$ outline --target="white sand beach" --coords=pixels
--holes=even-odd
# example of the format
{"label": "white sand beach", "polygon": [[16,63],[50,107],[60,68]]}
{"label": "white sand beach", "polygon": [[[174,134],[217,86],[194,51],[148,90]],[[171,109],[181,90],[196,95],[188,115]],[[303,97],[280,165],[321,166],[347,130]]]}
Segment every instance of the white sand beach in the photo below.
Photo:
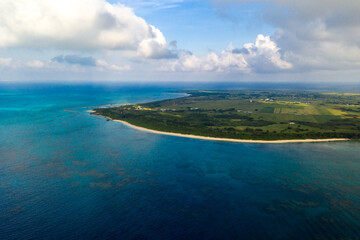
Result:
{"label": "white sand beach", "polygon": [[125,121],[121,120],[113,120],[113,121],[122,123],[130,127],[134,128],[138,130],[145,131],[157,134],[167,135],[181,137],[197,139],[205,140],[218,141],[232,142],[243,143],[295,143],[299,143],[320,142],[325,142],[344,141],[348,141],[351,139],[343,138],[319,139],[302,139],[280,140],[256,140],[238,139],[224,138],[220,138],[201,136],[186,134],[167,132],[160,131],[149,129],[142,127],[136,126]]}

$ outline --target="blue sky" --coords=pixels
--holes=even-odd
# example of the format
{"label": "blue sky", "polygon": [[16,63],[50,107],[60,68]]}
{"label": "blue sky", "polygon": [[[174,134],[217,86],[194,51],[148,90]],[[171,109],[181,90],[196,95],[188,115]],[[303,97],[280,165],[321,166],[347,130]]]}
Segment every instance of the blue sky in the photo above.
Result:
{"label": "blue sky", "polygon": [[58,0],[51,1],[40,0],[1,0],[0,8],[0,81],[176,81],[319,81],[323,82],[334,81],[358,82],[360,74],[360,3],[349,0],[340,1],[304,0],[207,0],[203,1],[191,0]]}
{"label": "blue sky", "polygon": [[[262,16],[263,7],[257,3],[246,4],[240,7],[233,4],[228,6],[214,5],[207,1],[180,1],[177,3],[165,3],[156,7],[152,4],[144,5],[140,3],[144,1],[125,1],[126,4],[134,8],[136,14],[144,18],[151,24],[161,29],[165,36],[169,40],[177,40],[179,48],[187,49],[195,53],[204,55],[210,51],[220,51],[227,47],[230,43],[241,46],[245,43],[254,41],[259,33],[269,35],[273,33],[275,29],[266,23],[259,21],[259,16]],[[122,1],[109,1],[113,3]]]}

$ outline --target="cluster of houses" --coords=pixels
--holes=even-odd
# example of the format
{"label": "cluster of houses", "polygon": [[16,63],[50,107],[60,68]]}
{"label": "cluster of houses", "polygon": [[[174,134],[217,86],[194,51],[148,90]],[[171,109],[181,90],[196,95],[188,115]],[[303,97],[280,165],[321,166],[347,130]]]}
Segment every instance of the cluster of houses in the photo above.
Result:
{"label": "cluster of houses", "polygon": [[238,113],[242,112],[243,113],[252,113],[252,111],[249,111],[237,110]]}
{"label": "cluster of houses", "polygon": [[[267,98],[265,99],[260,99],[261,101],[270,102],[274,102],[275,100],[276,99]],[[306,104],[308,105],[312,103],[309,102],[293,102],[293,104],[303,104],[301,103]],[[250,102],[253,102],[251,99]]]}
{"label": "cluster of houses", "polygon": [[[259,99],[262,101],[268,102],[272,102],[276,100],[270,98],[266,98],[264,99]],[[255,101],[251,99],[250,98],[249,102],[252,103]]]}
{"label": "cluster of houses", "polygon": [[262,101],[269,102],[273,102],[275,100],[273,99],[267,98],[265,99],[261,99]]}
{"label": "cluster of houses", "polygon": [[[162,112],[171,111],[178,111],[175,109],[158,109]],[[201,109],[197,108],[188,108],[188,110],[194,111],[199,110]]]}
{"label": "cluster of houses", "polygon": [[172,111],[176,111],[176,109],[160,109],[161,112]]}
{"label": "cluster of houses", "polygon": [[[153,110],[150,108],[146,108],[139,106],[135,105],[134,108],[134,110],[140,111],[147,110]],[[129,110],[131,109],[129,108],[128,108]]]}

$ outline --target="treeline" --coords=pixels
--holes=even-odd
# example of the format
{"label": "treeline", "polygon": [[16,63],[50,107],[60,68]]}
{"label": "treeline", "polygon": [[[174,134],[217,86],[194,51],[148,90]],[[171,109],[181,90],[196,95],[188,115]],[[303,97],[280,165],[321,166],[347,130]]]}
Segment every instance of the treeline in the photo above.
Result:
{"label": "treeline", "polygon": [[360,131],[348,132],[312,131],[307,131],[308,129],[295,128],[289,127],[288,129],[281,131],[272,131],[253,128],[262,125],[260,120],[254,121],[250,121],[251,118],[244,116],[245,121],[249,121],[248,126],[243,130],[236,129],[233,125],[226,126],[222,121],[215,118],[211,119],[205,114],[191,114],[184,118],[178,118],[159,114],[148,110],[146,115],[140,111],[120,111],[114,108],[100,109],[96,110],[96,113],[115,119],[121,119],[138,126],[161,131],[189,134],[204,136],[225,138],[246,139],[261,139],[266,140],[289,139],[341,138],[360,139]]}

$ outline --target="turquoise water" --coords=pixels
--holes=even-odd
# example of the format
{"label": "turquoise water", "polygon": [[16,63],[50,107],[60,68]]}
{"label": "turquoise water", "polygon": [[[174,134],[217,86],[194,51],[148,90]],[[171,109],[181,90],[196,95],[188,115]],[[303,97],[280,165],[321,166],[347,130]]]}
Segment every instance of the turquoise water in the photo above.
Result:
{"label": "turquoise water", "polygon": [[138,131],[118,123],[89,115],[87,106],[144,102],[180,96],[159,87],[83,86],[38,85],[34,86],[0,85],[0,239],[341,239],[360,239],[360,142],[277,144],[247,144],[216,142],[159,135]]}

